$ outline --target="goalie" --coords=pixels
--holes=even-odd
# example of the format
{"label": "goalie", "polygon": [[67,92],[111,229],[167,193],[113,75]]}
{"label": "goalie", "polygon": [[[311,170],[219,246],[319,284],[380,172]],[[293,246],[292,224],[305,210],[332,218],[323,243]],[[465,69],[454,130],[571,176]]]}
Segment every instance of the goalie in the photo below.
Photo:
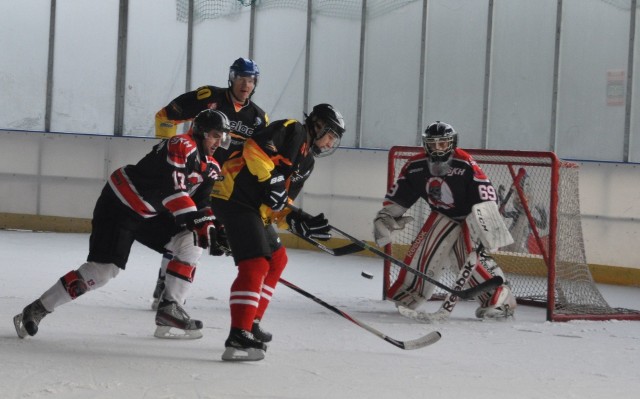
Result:
{"label": "goalie", "polygon": [[[489,179],[468,153],[457,147],[458,135],[451,125],[438,121],[428,126],[421,136],[425,154],[416,155],[408,160],[394,184],[385,196],[384,206],[377,214],[374,220],[374,238],[379,247],[392,243],[391,235],[394,230],[401,230],[414,219],[403,214],[421,197],[428,203],[431,211],[407,253],[405,263],[436,280],[440,278],[447,267],[452,267],[457,275],[455,289],[463,289],[470,286],[475,286],[497,275],[504,279],[504,274],[498,265],[481,250],[477,250],[473,241],[478,240],[489,250],[513,243],[512,239],[499,214],[496,202],[496,192]],[[416,312],[417,308],[432,296],[435,286],[402,269],[388,290],[387,297],[394,302],[402,314],[420,319],[433,320],[447,319],[456,304],[457,298],[449,293],[436,313]],[[477,318],[505,318],[513,315],[517,303],[507,282],[492,291],[483,293],[476,297],[479,306],[475,313]]]}

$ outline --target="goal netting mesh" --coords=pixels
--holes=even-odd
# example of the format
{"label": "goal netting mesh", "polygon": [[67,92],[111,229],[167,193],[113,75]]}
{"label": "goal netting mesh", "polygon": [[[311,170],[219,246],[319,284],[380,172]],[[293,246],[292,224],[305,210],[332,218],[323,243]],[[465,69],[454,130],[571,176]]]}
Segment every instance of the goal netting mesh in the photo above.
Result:
{"label": "goal netting mesh", "polygon": [[[282,8],[295,9],[306,12],[309,5],[309,0],[194,0],[194,22],[232,16],[245,10],[253,4],[259,10]],[[360,20],[362,13],[362,0],[313,0],[311,4],[313,14],[339,18]],[[406,5],[421,0],[367,0],[366,18],[373,18],[393,11]],[[189,0],[176,0],[177,20],[184,22],[188,21]]]}
{"label": "goal netting mesh", "polygon": [[[586,259],[581,223],[579,193],[579,168],[577,164],[559,160],[553,152],[535,152],[488,150],[467,150],[490,178],[499,195],[499,208],[515,242],[491,254],[505,272],[519,303],[546,306],[548,320],[593,319],[640,319],[640,311],[610,307],[594,283]],[[416,219],[402,231],[394,235],[392,244],[386,250],[396,258],[403,260],[406,252],[425,221],[430,211],[428,204],[422,199],[409,209],[407,214]],[[388,185],[392,185],[407,159],[423,151],[422,147],[394,147],[390,150]],[[387,262],[385,266],[385,290],[393,284],[397,278],[400,268]],[[440,281],[452,287],[457,271],[449,270]],[[443,296],[444,292],[436,290],[435,296]]]}

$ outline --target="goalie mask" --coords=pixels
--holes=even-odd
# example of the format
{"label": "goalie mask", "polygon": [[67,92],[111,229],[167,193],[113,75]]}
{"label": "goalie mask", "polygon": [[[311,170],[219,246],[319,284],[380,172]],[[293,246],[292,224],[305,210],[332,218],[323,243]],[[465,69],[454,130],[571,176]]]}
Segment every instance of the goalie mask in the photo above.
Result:
{"label": "goalie mask", "polygon": [[[228,117],[221,111],[210,109],[206,109],[197,114],[193,122],[192,129],[192,134],[197,144],[199,153],[203,156],[206,155],[204,144],[205,138],[219,138],[220,140],[217,146],[226,149],[228,149],[231,142],[230,129],[230,123]],[[217,133],[219,137],[215,137]]]}
{"label": "goalie mask", "polygon": [[315,105],[310,114],[306,115],[305,124],[312,140],[311,147],[311,151],[315,157],[323,157],[332,154],[338,147],[345,130],[345,125],[343,117],[339,111],[329,104],[322,104]]}
{"label": "goalie mask", "polygon": [[437,121],[427,126],[422,136],[422,143],[428,158],[429,169],[432,175],[437,176],[444,176],[449,172],[452,155],[457,145],[458,138],[457,133],[452,126],[443,122]]}

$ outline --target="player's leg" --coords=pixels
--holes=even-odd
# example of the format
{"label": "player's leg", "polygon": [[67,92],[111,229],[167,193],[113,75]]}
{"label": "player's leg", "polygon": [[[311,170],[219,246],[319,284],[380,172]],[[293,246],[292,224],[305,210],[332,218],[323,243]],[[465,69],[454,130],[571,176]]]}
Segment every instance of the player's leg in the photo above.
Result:
{"label": "player's leg", "polygon": [[18,334],[22,339],[27,335],[35,335],[38,331],[39,322],[48,314],[52,312],[58,307],[90,291],[101,287],[118,274],[120,269],[125,268],[133,241],[133,232],[140,221],[133,217],[119,202],[107,186],[97,201],[93,216],[89,255],[86,262],[77,269],[68,272],[58,280],[36,300],[24,308],[22,313],[14,316],[14,323]]}
{"label": "player's leg", "polygon": [[262,329],[260,323],[271,300],[275,292],[276,287],[281,275],[287,264],[288,259],[285,247],[283,247],[275,229],[271,224],[265,227],[270,244],[273,249],[269,263],[269,269],[263,283],[259,304],[257,309],[252,328],[252,332],[256,338],[263,342],[270,342],[272,339],[272,334]]}
{"label": "player's leg", "polygon": [[[423,227],[405,257],[405,263],[414,268],[426,274],[433,279],[438,280],[450,263],[450,253],[458,238],[460,227],[458,223],[436,212],[432,212],[427,219]],[[436,287],[432,284],[411,273],[406,272],[403,268],[389,290],[388,297],[399,306],[415,309],[431,298]]]}
{"label": "player's leg", "polygon": [[170,244],[172,238],[181,230],[175,223],[173,216],[167,212],[146,220],[135,233],[135,240],[155,251],[162,254],[161,263],[158,273],[152,297],[153,297],[151,308],[153,310],[157,310],[159,302],[165,287],[165,281],[166,271],[168,264],[173,258],[173,253]]}
{"label": "player's leg", "polygon": [[495,261],[495,260],[482,251],[479,255],[479,263],[471,278],[473,286],[477,285],[495,276],[502,277],[505,283],[495,289],[495,290],[480,294],[476,298],[479,305],[475,313],[477,318],[506,318],[513,315],[517,306],[516,299],[511,290],[511,288],[502,270]]}
{"label": "player's leg", "polygon": [[215,213],[225,226],[235,263],[238,268],[238,273],[230,288],[230,303],[231,325],[229,336],[225,342],[225,351],[222,356],[222,360],[262,360],[267,347],[263,342],[256,339],[251,331],[258,307],[264,279],[269,270],[269,259],[271,255],[271,249],[262,220],[258,213],[243,207],[235,207],[225,202],[213,200],[213,205]]}
{"label": "player's leg", "polygon": [[195,339],[203,337],[201,331],[203,325],[201,321],[192,319],[182,306],[193,281],[195,275],[197,264],[203,252],[202,248],[196,246],[193,242],[193,235],[191,231],[183,230],[174,236],[168,245],[173,251],[173,257],[167,264],[165,282],[165,286],[159,302],[155,320],[157,327],[154,335],[159,338],[172,338]]}

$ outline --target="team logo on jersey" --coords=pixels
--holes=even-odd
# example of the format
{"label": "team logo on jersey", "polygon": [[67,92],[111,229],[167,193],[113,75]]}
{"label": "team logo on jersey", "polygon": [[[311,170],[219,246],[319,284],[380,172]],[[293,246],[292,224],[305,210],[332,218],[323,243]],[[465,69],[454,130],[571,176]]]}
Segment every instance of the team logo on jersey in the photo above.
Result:
{"label": "team logo on jersey", "polygon": [[252,136],[254,131],[255,130],[243,124],[242,121],[230,121],[230,126],[232,131],[236,132],[247,138]]}
{"label": "team logo on jersey", "polygon": [[431,177],[426,184],[426,191],[428,195],[428,200],[429,204],[437,208],[446,209],[450,209],[454,208],[454,200],[452,192],[448,184],[442,179],[438,177]]}

